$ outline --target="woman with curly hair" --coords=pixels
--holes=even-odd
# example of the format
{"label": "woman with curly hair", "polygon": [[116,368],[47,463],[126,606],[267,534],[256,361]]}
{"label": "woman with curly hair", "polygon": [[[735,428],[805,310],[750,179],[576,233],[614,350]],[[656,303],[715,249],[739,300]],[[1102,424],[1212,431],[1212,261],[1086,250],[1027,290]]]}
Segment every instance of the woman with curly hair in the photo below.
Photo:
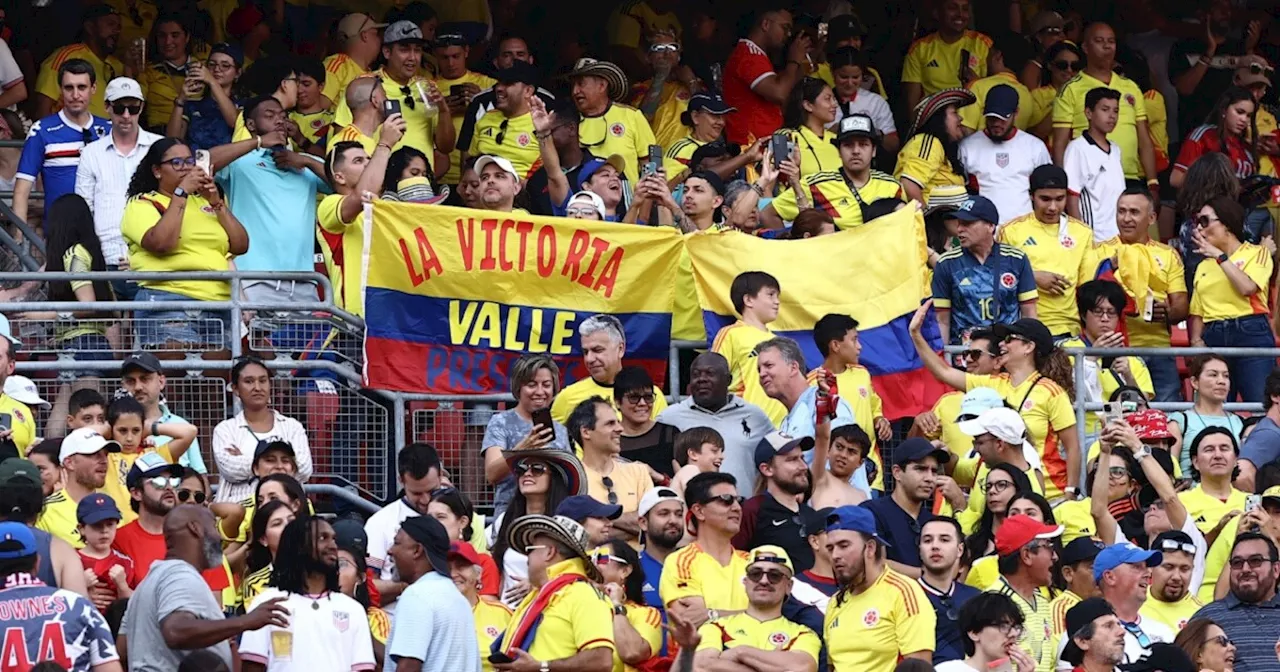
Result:
{"label": "woman with curly hair", "polygon": [[977,103],[974,94],[964,89],[946,89],[924,99],[914,110],[911,136],[899,153],[896,176],[906,195],[925,206],[933,188],[944,185],[965,185],[966,173],[958,155],[960,140],[964,137],[958,108]]}

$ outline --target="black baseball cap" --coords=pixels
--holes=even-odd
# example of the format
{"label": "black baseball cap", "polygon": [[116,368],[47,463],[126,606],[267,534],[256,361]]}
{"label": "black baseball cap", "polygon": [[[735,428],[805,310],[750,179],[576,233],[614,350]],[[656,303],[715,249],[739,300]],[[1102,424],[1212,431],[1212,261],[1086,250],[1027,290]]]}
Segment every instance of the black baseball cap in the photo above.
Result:
{"label": "black baseball cap", "polygon": [[806,536],[816,535],[825,532],[827,518],[835,511],[834,507],[827,507],[816,510],[806,507],[802,507],[800,512]]}
{"label": "black baseball cap", "polygon": [[567,517],[582,525],[587,518],[599,518],[611,520],[617,520],[623,513],[623,507],[618,504],[611,505],[599,501],[589,495],[575,495],[564,499],[556,509],[555,514]]}
{"label": "black baseball cap", "polygon": [[128,373],[130,369],[140,369],[152,373],[159,373],[163,370],[161,364],[157,357],[151,352],[143,351],[132,354],[123,361],[121,369],[121,375]]}
{"label": "black baseball cap", "polygon": [[1099,540],[1083,536],[1073,540],[1065,546],[1059,556],[1062,567],[1093,560],[1106,546]]}
{"label": "black baseball cap", "polygon": [[718,175],[711,171],[707,170],[699,170],[689,175],[686,179],[686,184],[688,179],[697,178],[706,181],[717,194],[723,196],[725,192],[725,186],[723,181]]}
{"label": "black baseball cap", "polygon": [[401,529],[412,539],[423,546],[433,570],[445,575],[450,576],[450,566],[448,560],[448,554],[450,547],[450,542],[448,533],[440,522],[433,517],[424,515],[408,518],[401,525]]}
{"label": "black baseball cap", "polygon": [[839,145],[847,139],[854,137],[863,137],[877,140],[879,135],[870,116],[862,113],[856,113],[845,117],[840,120],[834,144]]}
{"label": "black baseball cap", "polygon": [[362,561],[367,555],[368,540],[362,524],[357,520],[350,518],[341,518],[332,523],[336,544],[340,550],[346,550],[356,557],[358,561]]}
{"label": "black baseball cap", "polygon": [[1052,335],[1042,322],[1034,318],[1022,318],[1011,324],[996,324],[991,327],[996,343],[1002,342],[1010,336],[1022,337],[1034,343],[1037,352],[1046,355],[1054,349],[1054,343]]}
{"label": "black baseball cap", "polygon": [[274,450],[278,450],[286,452],[292,457],[296,457],[296,453],[291,443],[286,441],[278,440],[259,441],[255,449],[253,457],[254,462],[263,455],[268,452]]}
{"label": "black baseball cap", "polygon": [[1082,659],[1083,651],[1074,643],[1074,635],[1100,617],[1115,614],[1114,609],[1102,597],[1092,597],[1081,601],[1067,611],[1065,619],[1067,642],[1061,656],[1062,660],[1076,664]]}
{"label": "black baseball cap", "polygon": [[912,462],[917,462],[931,456],[936,458],[940,466],[946,464],[950,459],[951,455],[949,451],[935,446],[928,440],[921,437],[914,437],[906,440],[893,450],[893,464],[900,466]]}
{"label": "black baseball cap", "polygon": [[1068,189],[1068,179],[1064,169],[1053,164],[1045,164],[1034,169],[1030,177],[1030,188],[1032,192],[1042,189]]}
{"label": "black baseball cap", "polygon": [[1118,667],[1123,672],[1198,672],[1200,666],[1195,664],[1182,648],[1172,643],[1157,642],[1152,644],[1148,653],[1137,661]]}
{"label": "black baseball cap", "polygon": [[828,43],[833,45],[850,38],[862,38],[867,36],[868,32],[865,26],[857,16],[852,14],[844,14],[832,17],[828,23]]}
{"label": "black baseball cap", "polygon": [[532,65],[524,61],[519,60],[515,60],[509,67],[499,70],[495,73],[495,77],[498,82],[506,84],[515,83],[521,83],[536,86],[538,81],[538,73],[536,68]]}
{"label": "black baseball cap", "polygon": [[84,8],[82,12],[81,22],[95,20],[103,17],[120,14],[113,6],[105,3],[94,3]]}

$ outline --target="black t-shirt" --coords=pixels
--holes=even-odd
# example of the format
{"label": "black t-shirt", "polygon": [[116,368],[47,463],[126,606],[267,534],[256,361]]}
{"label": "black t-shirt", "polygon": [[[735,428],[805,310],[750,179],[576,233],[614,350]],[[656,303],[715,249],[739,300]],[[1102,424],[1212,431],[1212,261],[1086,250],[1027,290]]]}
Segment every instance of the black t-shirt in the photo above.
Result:
{"label": "black t-shirt", "polygon": [[636,436],[622,436],[621,441],[621,457],[648,465],[652,469],[669,477],[674,476],[672,461],[674,457],[674,441],[679,432],[676,427],[662,423],[655,423],[646,433]]}
{"label": "black t-shirt", "polygon": [[[1206,123],[1206,119],[1213,109],[1218,98],[1232,83],[1234,75],[1233,61],[1244,53],[1241,44],[1228,41],[1218,47],[1209,67],[1193,94],[1189,96],[1179,95],[1178,118],[1178,129],[1183,136],[1199,125]],[[1176,78],[1196,66],[1205,49],[1204,39],[1186,39],[1176,42],[1171,48],[1168,64],[1169,77],[1176,87]]]}
{"label": "black t-shirt", "polygon": [[799,511],[793,511],[780,503],[768,491],[747,500],[743,505],[740,531],[732,540],[736,549],[749,550],[764,545],[778,545],[786,551],[796,572],[804,572],[813,566],[813,552],[809,544],[804,524],[805,516],[813,510],[806,504],[801,504]]}
{"label": "black t-shirt", "polygon": [[[529,211],[536,215],[551,216],[555,215],[549,194],[548,185],[548,179],[545,168],[539,167],[529,178],[526,183],[525,191],[529,199]],[[581,163],[564,172],[570,185],[570,195],[572,195],[574,186],[578,181],[578,175],[582,165],[593,156],[584,149]]]}

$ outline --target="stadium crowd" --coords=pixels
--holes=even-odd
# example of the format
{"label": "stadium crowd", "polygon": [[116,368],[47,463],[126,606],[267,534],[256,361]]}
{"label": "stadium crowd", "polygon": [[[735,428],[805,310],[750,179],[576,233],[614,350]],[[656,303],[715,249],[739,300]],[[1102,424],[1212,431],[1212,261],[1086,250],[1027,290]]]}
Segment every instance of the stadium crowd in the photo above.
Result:
{"label": "stadium crowd", "polygon": [[[165,359],[190,350],[222,351],[243,332],[226,311],[189,308],[231,298],[226,280],[53,281],[3,288],[5,298],[46,297],[66,311],[5,313],[0,323],[0,664],[5,672],[229,670],[652,671],[1280,671],[1280,372],[1272,356],[1168,356],[1170,346],[1276,347],[1275,220],[1280,210],[1280,145],[1273,87],[1280,35],[1274,6],[1218,0],[1158,7],[1146,0],[891,3],[631,0],[599,4],[472,0],[349,4],[303,0],[46,0],[0,6],[0,140],[0,169],[12,267],[26,230],[43,237],[45,271],[313,271],[321,257],[338,307],[365,319],[362,262],[371,201],[673,227],[690,236],[748,235],[794,240],[856,229],[905,207],[925,217],[929,288],[909,326],[916,356],[947,392],[917,417],[890,417],[861,356],[858,315],[825,314],[808,334],[824,362],[811,368],[798,341],[772,333],[785,287],[766,270],[741,268],[728,293],[738,320],[710,337],[669,400],[643,367],[629,366],[623,325],[606,313],[576,323],[586,377],[568,384],[551,356],[521,355],[506,370],[513,402],[487,418],[474,476],[422,441],[396,447],[397,496],[367,518],[310,493],[314,428],[274,408],[272,368],[253,356],[237,359],[226,381],[240,411],[202,428],[170,410]],[[65,372],[54,403],[15,369],[32,324],[49,323],[56,350],[75,362],[119,360],[119,395],[106,369]],[[241,286],[244,301],[285,306],[322,298],[311,282],[261,278]],[[1083,356],[1083,379],[1064,346],[1166,349],[1115,357]],[[464,475],[494,488],[491,511],[458,486]],[[119,299],[141,303],[127,316],[75,304]],[[959,356],[939,355],[926,335],[934,324]],[[1077,427],[1076,397],[1105,404]],[[1225,409],[1236,400],[1264,407],[1247,417]],[[1170,414],[1149,407],[1170,400],[1193,404]]]}

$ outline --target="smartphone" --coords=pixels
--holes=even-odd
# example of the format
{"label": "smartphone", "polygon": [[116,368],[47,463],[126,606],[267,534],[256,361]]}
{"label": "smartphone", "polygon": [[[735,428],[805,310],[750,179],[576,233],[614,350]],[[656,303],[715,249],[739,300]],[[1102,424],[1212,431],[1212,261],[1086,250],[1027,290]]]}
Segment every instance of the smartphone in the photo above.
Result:
{"label": "smartphone", "polygon": [[771,140],[770,149],[772,153],[772,161],[775,168],[780,168],[782,162],[790,158],[791,150],[791,143],[789,138],[785,134],[777,133],[772,136]]}
{"label": "smartphone", "polygon": [[8,413],[0,414],[0,430],[8,430],[12,429],[12,415]]}
{"label": "smartphone", "polygon": [[502,652],[497,652],[489,655],[488,660],[491,664],[505,664],[514,662],[514,659]]}
{"label": "smartphone", "polygon": [[1123,416],[1123,410],[1122,403],[1117,401],[1104,402],[1103,409],[1099,415],[1099,419],[1104,425],[1114,420],[1120,420]]}
{"label": "smartphone", "polygon": [[1261,507],[1261,502],[1262,496],[1258,494],[1251,494],[1246,497],[1244,512],[1248,513]]}
{"label": "smartphone", "polygon": [[401,114],[401,101],[388,99],[384,101],[384,118],[388,118],[395,114]]}
{"label": "smartphone", "polygon": [[960,83],[962,86],[967,82],[969,66],[971,55],[969,50],[965,49],[960,51],[959,79]]}
{"label": "smartphone", "polygon": [[649,146],[649,158],[644,168],[644,176],[656,174],[662,166],[663,152],[661,145],[654,144]]}
{"label": "smartphone", "polygon": [[207,175],[211,175],[211,158],[210,153],[206,150],[201,149],[196,151],[195,155],[197,167],[204,171]]}
{"label": "smartphone", "polygon": [[554,422],[549,408],[534,411],[532,415],[532,420],[534,425],[535,431],[540,431],[545,428],[551,431],[554,438]]}
{"label": "smartphone", "polygon": [[456,84],[450,86],[450,96],[454,97],[461,98],[465,96],[466,89],[466,85],[462,84]]}
{"label": "smartphone", "polygon": [[825,22],[820,22],[817,27],[817,35],[820,40],[826,39],[829,31],[829,24]]}

